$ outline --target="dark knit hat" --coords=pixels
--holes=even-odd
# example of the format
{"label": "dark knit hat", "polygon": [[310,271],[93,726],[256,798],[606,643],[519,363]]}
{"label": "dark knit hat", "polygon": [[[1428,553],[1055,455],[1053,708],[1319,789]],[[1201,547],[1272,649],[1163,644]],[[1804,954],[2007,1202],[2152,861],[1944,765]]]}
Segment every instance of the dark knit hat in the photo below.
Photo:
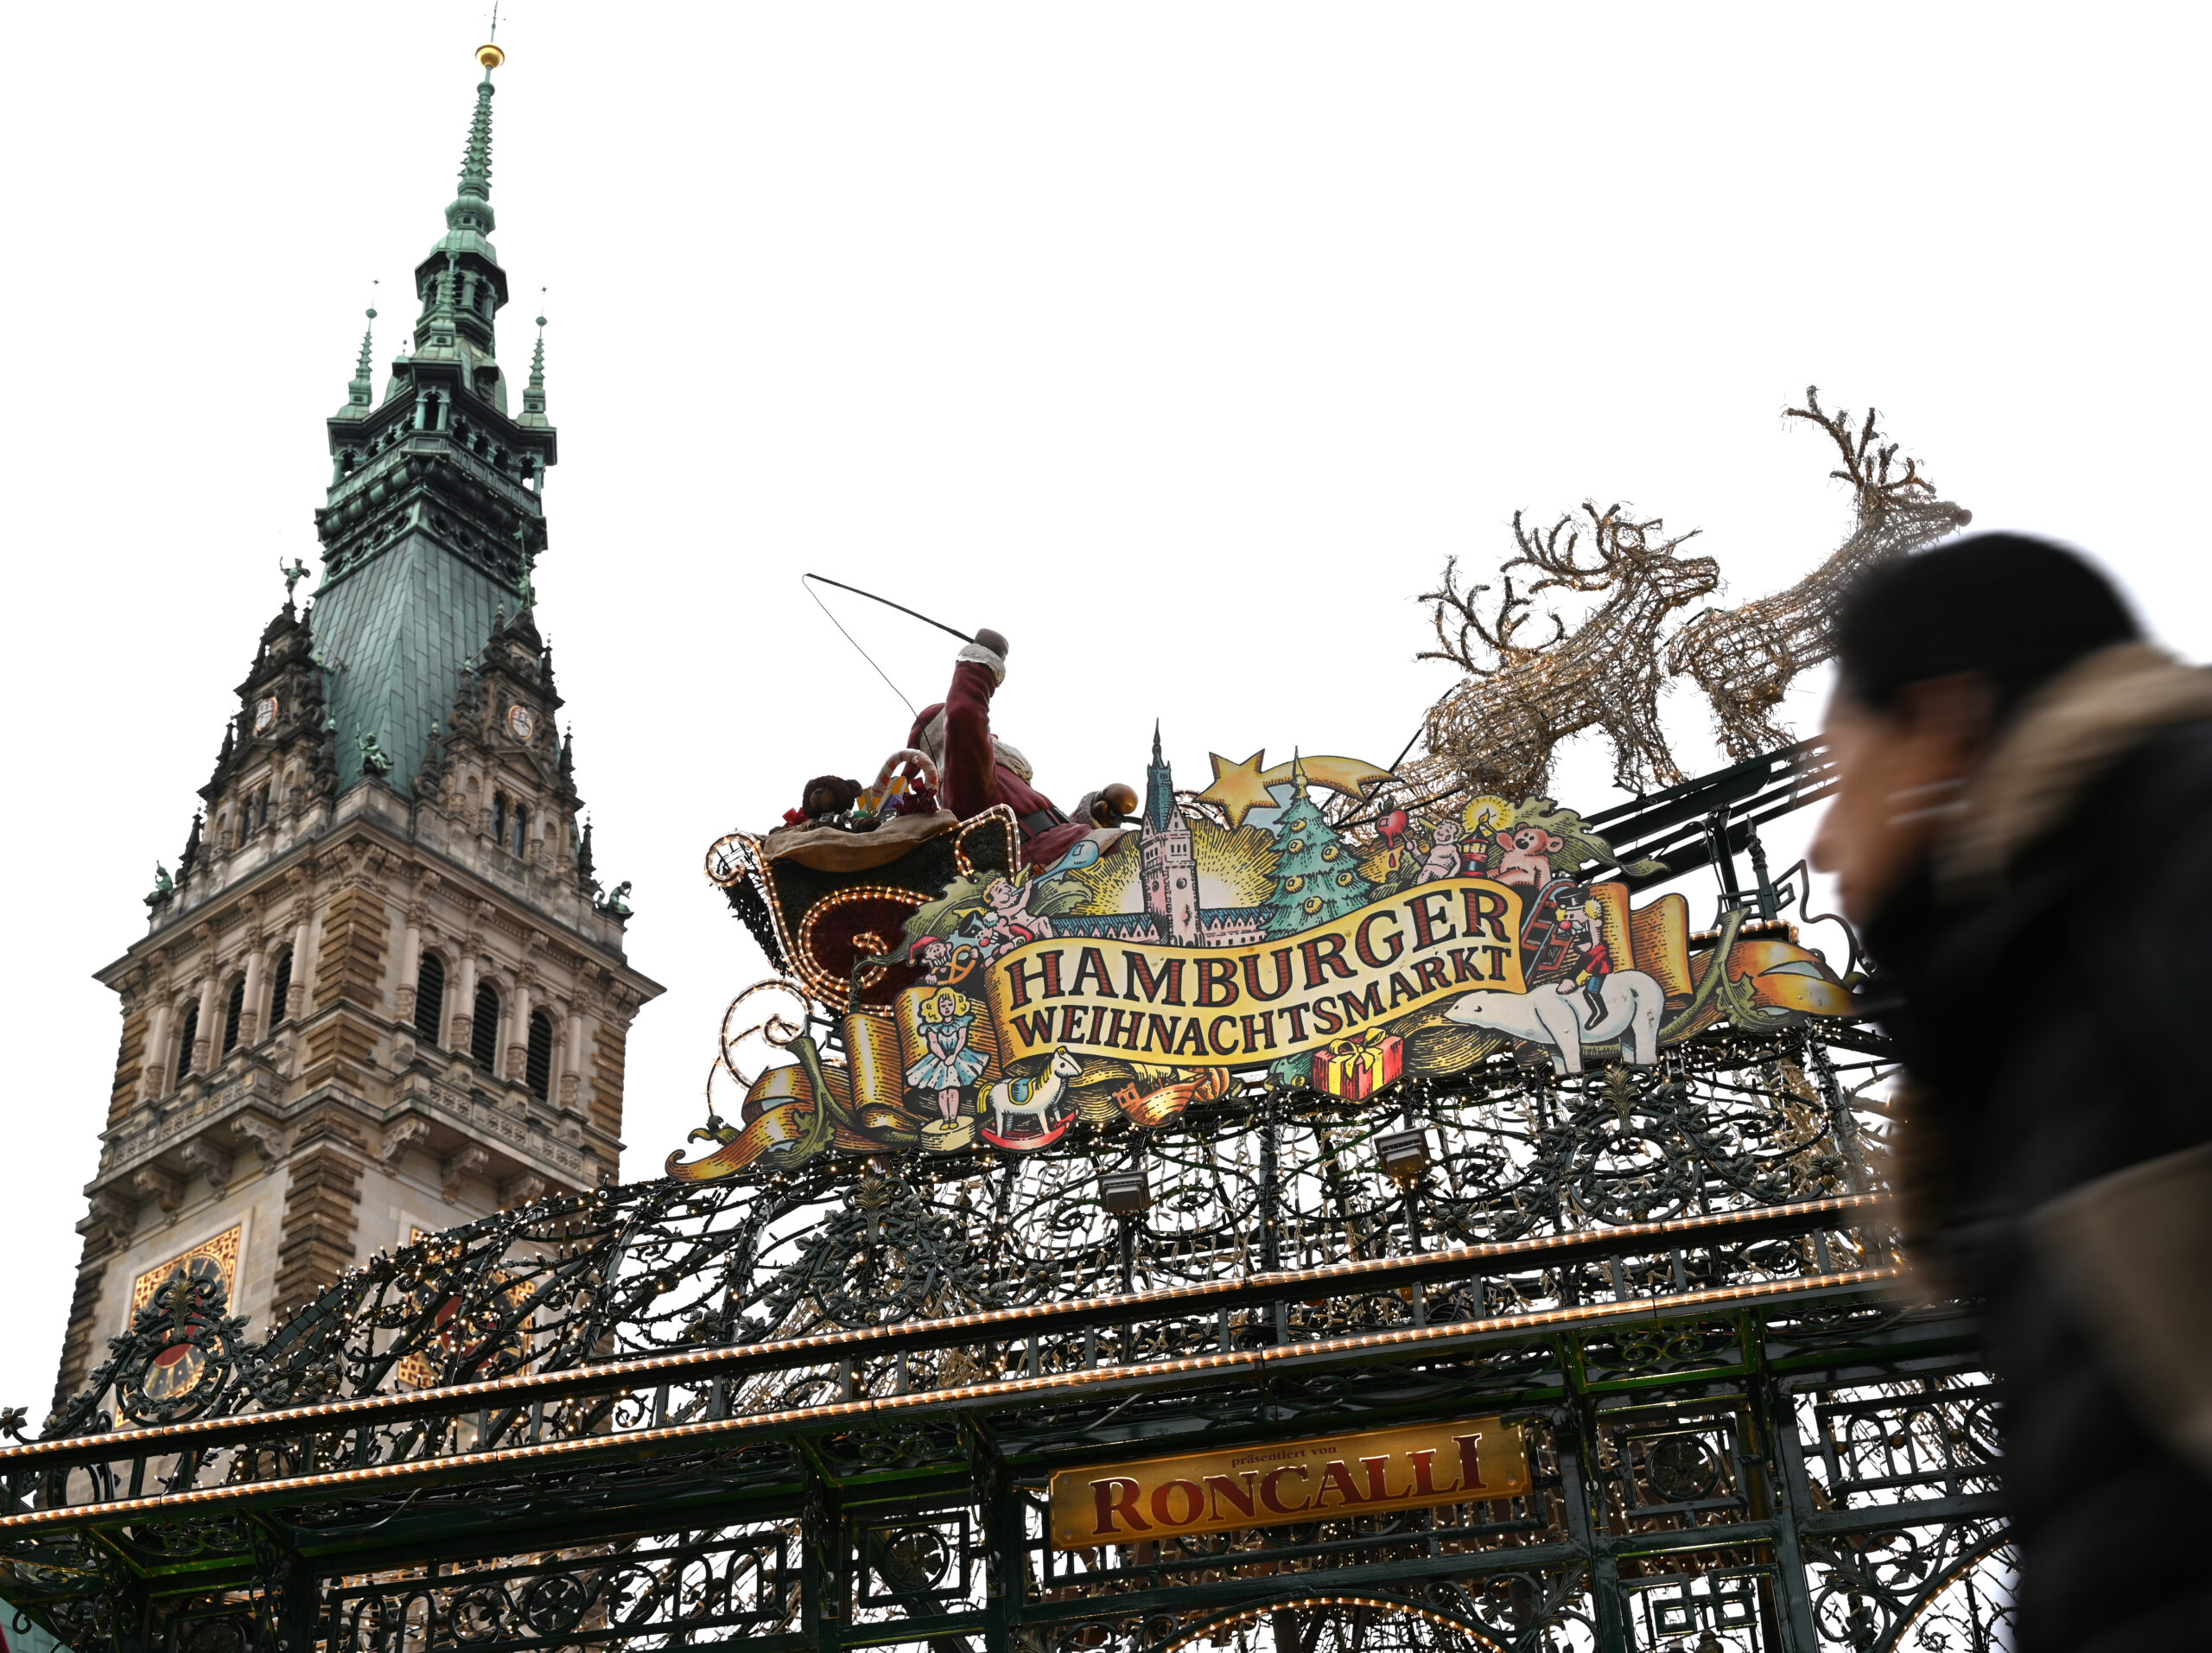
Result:
{"label": "dark knit hat", "polygon": [[2000,719],[2028,695],[2075,662],[2109,645],[2140,638],[2141,630],[2113,584],[2079,554],[2048,540],[2001,531],[1966,537],[1870,570],[1843,598],[1835,628],[1836,655],[1843,690],[1873,710],[1888,710],[1904,689],[1913,683],[1961,673],[1976,673],[1989,679],[1997,690]]}

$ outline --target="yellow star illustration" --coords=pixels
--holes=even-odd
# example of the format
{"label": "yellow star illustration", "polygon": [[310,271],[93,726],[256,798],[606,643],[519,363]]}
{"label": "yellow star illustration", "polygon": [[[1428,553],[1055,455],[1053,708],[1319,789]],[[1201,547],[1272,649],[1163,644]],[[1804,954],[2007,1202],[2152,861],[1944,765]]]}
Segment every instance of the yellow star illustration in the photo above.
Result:
{"label": "yellow star illustration", "polygon": [[1271,787],[1292,781],[1294,768],[1302,767],[1308,783],[1354,798],[1361,797],[1376,783],[1389,778],[1390,771],[1357,759],[1318,754],[1264,767],[1264,747],[1240,763],[1229,763],[1217,754],[1209,753],[1214,778],[1207,789],[1198,795],[1199,801],[1218,804],[1228,813],[1232,828],[1241,827],[1250,810],[1274,807]]}
{"label": "yellow star illustration", "polygon": [[1268,791],[1270,782],[1263,772],[1264,747],[1242,763],[1229,764],[1219,754],[1209,753],[1214,779],[1207,789],[1198,795],[1199,801],[1217,804],[1227,811],[1232,829],[1241,827],[1247,814],[1253,809],[1273,807],[1274,801]]}

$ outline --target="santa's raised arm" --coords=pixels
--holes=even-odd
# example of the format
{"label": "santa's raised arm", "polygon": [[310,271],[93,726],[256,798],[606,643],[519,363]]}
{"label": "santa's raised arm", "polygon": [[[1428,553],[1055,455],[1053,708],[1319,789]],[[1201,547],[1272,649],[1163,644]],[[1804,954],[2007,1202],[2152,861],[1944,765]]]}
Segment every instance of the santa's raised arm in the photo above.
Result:
{"label": "santa's raised arm", "polygon": [[1092,830],[1088,823],[1073,822],[1033,785],[1033,766],[1018,749],[995,736],[991,725],[991,702],[1007,671],[1007,639],[987,627],[958,652],[945,700],[922,709],[910,733],[909,744],[930,753],[939,767],[938,794],[943,804],[965,820],[1000,803],[1009,808],[1020,824],[1025,860],[1036,869],[1050,867]]}

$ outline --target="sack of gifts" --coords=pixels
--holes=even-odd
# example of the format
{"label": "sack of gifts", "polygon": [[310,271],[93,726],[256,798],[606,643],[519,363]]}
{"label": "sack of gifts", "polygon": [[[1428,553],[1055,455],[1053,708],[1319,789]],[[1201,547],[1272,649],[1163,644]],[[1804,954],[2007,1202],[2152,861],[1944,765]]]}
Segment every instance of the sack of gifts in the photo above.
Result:
{"label": "sack of gifts", "polygon": [[1312,1083],[1315,1089],[1351,1099],[1365,1098],[1402,1076],[1403,1040],[1377,1028],[1338,1039],[1316,1051],[1312,1059]]}

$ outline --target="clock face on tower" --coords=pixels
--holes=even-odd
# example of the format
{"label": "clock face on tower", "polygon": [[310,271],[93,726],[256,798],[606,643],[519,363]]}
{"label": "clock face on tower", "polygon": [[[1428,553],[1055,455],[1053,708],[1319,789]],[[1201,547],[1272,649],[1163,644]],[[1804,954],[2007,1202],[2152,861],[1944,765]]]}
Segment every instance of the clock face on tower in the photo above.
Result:
{"label": "clock face on tower", "polygon": [[526,707],[518,704],[509,707],[508,722],[512,732],[518,740],[527,741],[531,738],[534,727],[533,715]]}
{"label": "clock face on tower", "polygon": [[273,728],[279,713],[279,703],[276,696],[264,696],[256,702],[254,709],[253,728],[256,734],[265,733]]}

